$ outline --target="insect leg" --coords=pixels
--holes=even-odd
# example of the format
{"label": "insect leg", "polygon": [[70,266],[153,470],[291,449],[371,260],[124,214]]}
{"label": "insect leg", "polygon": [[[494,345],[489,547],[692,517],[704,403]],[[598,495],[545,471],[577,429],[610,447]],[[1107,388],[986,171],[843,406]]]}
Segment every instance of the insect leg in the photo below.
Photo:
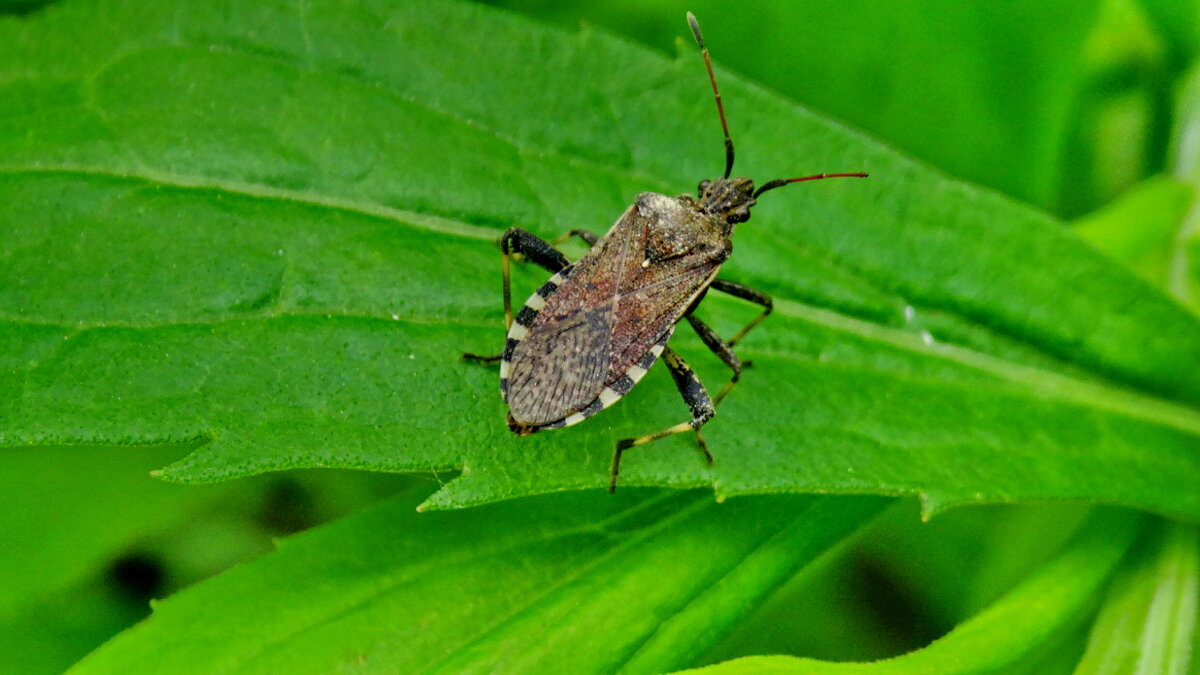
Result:
{"label": "insect leg", "polygon": [[550,243],[557,245],[565,242],[574,236],[579,238],[590,248],[594,246],[599,240],[599,236],[591,231],[580,229],[572,229],[556,238]]}
{"label": "insect leg", "polygon": [[710,288],[723,292],[754,303],[764,307],[764,311],[725,343],[730,347],[734,346],[744,338],[748,332],[764,320],[773,311],[773,301],[768,295],[739,283],[720,279],[716,279],[711,283]]}
{"label": "insect leg", "polygon": [[[521,228],[513,227],[505,232],[500,239],[503,301],[506,331],[511,329],[513,321],[510,276],[510,260],[514,255],[519,255],[550,272],[558,272],[570,264],[565,256],[546,241]],[[490,355],[482,355],[471,353],[462,353],[463,360],[491,364],[499,362],[502,358],[502,354]]]}
{"label": "insect leg", "polygon": [[502,275],[503,297],[506,331],[511,328],[513,321],[511,302],[510,271],[509,260],[514,255],[520,255],[550,272],[555,273],[568,266],[569,262],[566,257],[549,243],[527,231],[517,227],[513,227],[506,231],[500,240],[502,264]]}
{"label": "insect leg", "polygon": [[689,312],[685,317],[707,347],[723,361],[733,372],[732,377],[713,400],[714,406],[720,403],[739,380],[743,367],[750,364],[747,362],[743,362],[734,352],[731,346],[721,339],[714,330],[693,314]]}
{"label": "insect leg", "polygon": [[502,360],[504,354],[484,355],[467,352],[463,352],[461,358],[465,361],[475,362],[487,365],[498,363]]}
{"label": "insect leg", "polygon": [[635,438],[622,439],[617,443],[612,464],[609,491],[614,492],[616,488],[620,462],[623,452],[632,447],[645,444],[678,433],[695,431],[698,444],[710,466],[714,460],[698,430],[715,414],[714,405],[703,385],[693,371],[681,357],[668,347],[663,353],[663,358],[681,394],[691,411],[692,419],[656,432]]}

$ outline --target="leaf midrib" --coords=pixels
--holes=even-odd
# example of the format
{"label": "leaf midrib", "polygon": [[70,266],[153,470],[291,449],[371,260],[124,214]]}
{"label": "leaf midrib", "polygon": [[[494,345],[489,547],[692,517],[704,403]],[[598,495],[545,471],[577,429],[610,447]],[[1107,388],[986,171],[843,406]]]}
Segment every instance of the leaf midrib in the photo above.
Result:
{"label": "leaf midrib", "polygon": [[[776,300],[776,307],[779,314],[852,334],[923,356],[932,356],[994,376],[1003,381],[1022,385],[1012,392],[1052,401],[1072,403],[1176,429],[1200,437],[1200,411],[1162,399],[1109,385],[1099,381],[1086,381],[1044,370],[1007,361],[976,351],[944,343],[927,344],[919,335],[847,317],[824,309],[787,300]],[[465,326],[484,329],[495,328],[492,323],[475,323],[453,319],[403,317],[399,319],[386,317],[327,312],[313,313],[282,312],[271,314],[222,317],[211,321],[193,321],[152,324],[107,324],[76,328],[64,327],[72,340],[86,332],[110,330],[156,330],[194,326],[210,326],[228,323],[298,319],[340,319],[378,323],[383,326],[397,324],[422,325]],[[802,363],[813,363],[811,359],[786,351],[748,348],[746,353]],[[951,382],[944,378],[920,377],[904,372],[903,379],[910,381],[923,381],[933,385],[946,385]],[[56,349],[23,370],[29,372],[55,357]],[[9,320],[0,316],[0,321],[45,327],[59,324]],[[876,373],[887,372],[895,376],[902,374],[880,369],[845,366],[849,369]],[[826,362],[822,367],[837,367]]]}
{"label": "leaf midrib", "polygon": [[856,319],[821,308],[789,300],[775,300],[776,310],[790,317],[803,320],[925,356],[933,356],[1027,386],[1030,394],[1053,400],[1066,400],[1169,426],[1200,436],[1200,410],[1129,389],[1125,389],[1099,381],[1088,381],[1002,359],[960,346],[934,341],[927,343],[921,335]]}
{"label": "leaf midrib", "polygon": [[[857,319],[830,310],[787,299],[776,299],[775,308],[777,313],[923,356],[932,356],[1026,386],[1032,395],[1053,400],[1066,400],[1200,435],[1200,411],[1130,389],[1124,389],[1098,381],[1087,381],[996,357],[964,347],[940,342],[926,343],[921,335]],[[188,190],[212,190],[254,199],[289,202],[353,213],[391,223],[479,241],[494,241],[497,231],[462,221],[350,199],[329,196],[307,191],[272,187],[256,183],[149,170],[125,173],[100,170],[86,166],[62,166],[0,167],[0,174],[60,174],[97,177],[118,180],[136,180]],[[309,313],[291,311],[270,313],[226,315],[207,320],[144,324],[133,322],[87,324],[63,327],[76,336],[89,330],[120,329],[148,330],[188,325],[209,325],[234,322],[294,317],[347,318],[396,323],[391,317],[326,311]],[[461,319],[405,316],[398,321],[426,325],[458,325],[489,329],[492,324],[474,323]],[[0,320],[27,325],[62,325],[50,322],[32,322],[21,318],[0,316]],[[796,355],[769,353],[774,356],[796,359]]]}

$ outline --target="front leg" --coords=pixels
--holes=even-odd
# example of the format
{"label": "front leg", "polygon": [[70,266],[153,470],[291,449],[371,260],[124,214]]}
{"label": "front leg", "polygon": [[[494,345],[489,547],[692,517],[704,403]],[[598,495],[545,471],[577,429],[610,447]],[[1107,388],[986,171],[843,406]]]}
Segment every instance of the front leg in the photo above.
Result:
{"label": "front leg", "polygon": [[557,273],[569,265],[568,259],[548,242],[518,227],[513,227],[506,231],[500,240],[502,260],[502,280],[505,323],[505,331],[511,329],[513,318],[511,301],[510,260],[514,255],[519,255],[552,273]]}
{"label": "front leg", "polygon": [[[510,259],[516,256],[520,256],[550,272],[557,273],[569,265],[568,259],[548,242],[519,227],[512,227],[503,234],[498,243],[501,251],[502,289],[506,333],[511,328],[513,321],[510,274]],[[489,364],[500,362],[502,355],[482,355],[464,352],[461,357],[465,360]]]}
{"label": "front leg", "polygon": [[597,243],[600,237],[591,231],[582,229],[573,229],[566,232],[551,242],[556,245],[563,243],[573,237],[577,237],[583,241],[589,249]]}

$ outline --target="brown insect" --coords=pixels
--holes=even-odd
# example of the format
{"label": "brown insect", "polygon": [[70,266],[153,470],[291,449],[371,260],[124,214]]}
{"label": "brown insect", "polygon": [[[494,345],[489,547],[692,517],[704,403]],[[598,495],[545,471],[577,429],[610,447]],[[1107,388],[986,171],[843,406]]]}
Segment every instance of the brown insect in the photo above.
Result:
{"label": "brown insect", "polygon": [[[686,16],[708,71],[724,136],[726,165],[722,178],[700,182],[698,199],[687,195],[671,196],[642,192],[602,238],[584,230],[571,230],[554,243],[576,236],[592,247],[586,255],[573,264],[550,243],[514,226],[501,237],[503,292],[507,338],[503,353],[495,356],[463,355],[467,359],[500,363],[500,389],[509,408],[508,427],[519,436],[574,425],[620,400],[661,356],[691,412],[691,419],[650,434],[618,441],[611,466],[610,493],[616,487],[622,453],[629,448],[684,431],[693,431],[708,464],[714,461],[700,431],[749,363],[741,361],[732,349],[773,310],[771,297],[741,284],[717,278],[721,265],[732,252],[731,236],[736,225],[749,219],[751,207],[761,193],[795,182],[835,177],[867,177],[865,173],[822,174],[770,181],[756,189],[751,179],[731,176],[734,150],[709,55],[694,15]],[[732,377],[713,399],[685,361],[666,345],[680,319],[686,319],[704,343],[732,370]],[[723,340],[693,313],[709,288],[762,305],[763,311],[730,339]],[[553,273],[514,316],[511,307],[509,260],[519,255]]]}

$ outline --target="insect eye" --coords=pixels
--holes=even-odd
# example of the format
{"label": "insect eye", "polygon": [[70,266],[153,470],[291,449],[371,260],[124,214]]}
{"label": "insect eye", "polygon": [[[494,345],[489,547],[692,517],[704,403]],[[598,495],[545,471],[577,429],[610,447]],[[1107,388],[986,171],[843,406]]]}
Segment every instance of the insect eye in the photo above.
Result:
{"label": "insect eye", "polygon": [[727,218],[727,222],[731,224],[738,224],[747,221],[749,218],[749,212],[745,210],[738,210],[730,213]]}

